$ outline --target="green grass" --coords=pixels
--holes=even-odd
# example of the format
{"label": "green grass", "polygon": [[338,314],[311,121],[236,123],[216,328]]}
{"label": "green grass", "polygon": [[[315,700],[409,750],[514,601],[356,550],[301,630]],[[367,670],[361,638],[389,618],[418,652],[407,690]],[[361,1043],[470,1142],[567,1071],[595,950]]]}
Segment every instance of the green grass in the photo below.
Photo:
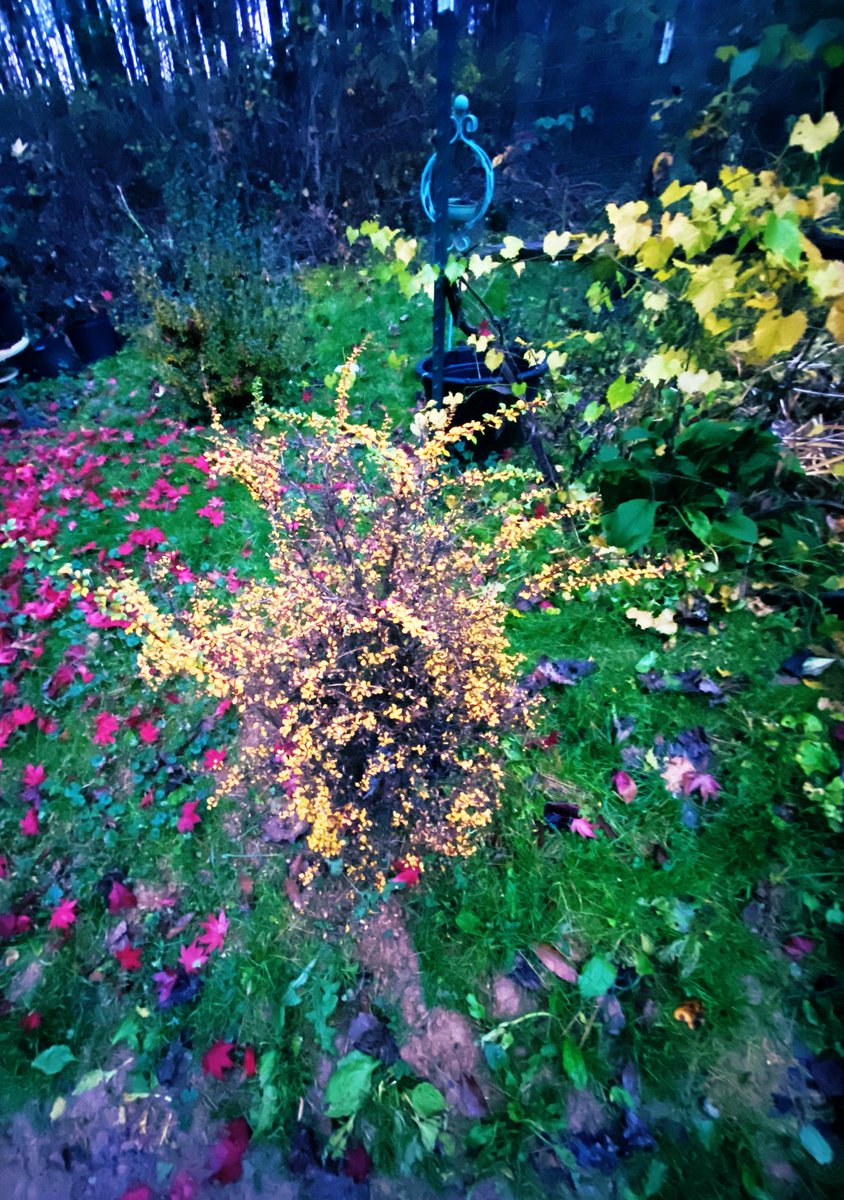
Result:
{"label": "green grass", "polygon": [[[425,1151],[408,1095],[417,1081],[403,1065],[383,1069],[355,1127],[382,1168],[447,1179],[454,1174],[510,1173],[525,1197],[537,1186],[532,1166],[541,1147],[577,1171],[566,1142],[568,1086],[562,1054],[566,1037],[581,1045],[589,1087],[617,1126],[626,1100],[618,1091],[624,1066],[634,1062],[658,1149],[619,1162],[630,1196],[768,1196],[762,1165],[777,1154],[795,1164],[803,1196],[833,1195],[832,1169],[817,1167],[795,1140],[802,1116],[771,1117],[771,1092],[782,1084],[765,1056],[791,1063],[795,1039],[819,1056],[841,1053],[840,991],[823,983],[840,971],[839,859],[819,806],[804,794],[795,719],[816,711],[819,696],[842,697],[841,665],[823,675],[823,687],[777,683],[778,664],[803,645],[841,646],[842,629],[812,605],[757,617],[742,604],[713,605],[709,633],[682,631],[668,645],[624,616],[629,605],[657,612],[695,589],[731,588],[738,575],[709,576],[694,562],[665,580],[510,617],[512,649],[532,664],[541,656],[595,659],[598,670],[573,688],[546,689],[540,733],[558,732],[558,744],[546,750],[509,742],[504,793],[493,833],[466,862],[428,863],[421,887],[404,898],[429,1003],[450,1006],[470,1017],[480,1038],[494,1030],[489,982],[538,942],[551,942],[581,965],[598,955],[615,964],[625,1027],[612,1036],[576,987],[545,975],[536,999],[545,1016],[512,1026],[489,1068],[498,1103],[477,1123],[443,1118],[436,1155]],[[260,1078],[223,1086],[197,1075],[199,1100],[219,1117],[247,1114],[263,1136],[284,1140],[321,1054],[335,1056],[334,1035],[354,1012],[359,982],[354,946],[341,930],[297,912],[285,896],[287,848],[264,842],[256,807],[225,799],[188,838],[174,832],[181,804],[208,794],[212,783],[196,763],[208,747],[233,746],[236,722],[178,685],[178,703],[164,702],[137,679],[133,647],[119,631],[93,632],[72,608],[54,620],[38,667],[23,677],[15,703],[43,704],[42,686],[69,645],[87,644],[91,682],[74,682],[53,706],[63,737],[33,732],[4,750],[3,781],[15,799],[0,823],[5,845],[15,844],[13,875],[0,883],[0,910],[33,885],[48,907],[64,895],[85,895],[85,913],[66,942],[44,928],[6,948],[5,964],[15,979],[32,963],[42,976],[25,1005],[44,1015],[36,1034],[18,1028],[19,1004],[0,1024],[6,1115],[34,1096],[51,1099],[80,1072],[112,1062],[115,1036],[136,1055],[132,1085],[139,1093],[156,1087],[155,1067],[174,1038],[183,1037],[198,1058],[217,1039],[256,1046]],[[358,417],[405,427],[418,384],[413,368],[429,337],[427,300],[402,301],[353,266],[306,276],[308,375],[317,408],[328,403],[330,377],[351,347],[373,333],[352,398]],[[109,455],[98,491],[131,486],[140,497],[161,473],[160,454],[199,455],[208,446],[202,429],[181,430],[172,446],[142,446],[164,426],[134,422],[149,385],[149,368],[131,347],[82,381],[28,389],[26,399],[74,399],[77,423],[132,430],[128,465]],[[203,475],[177,460],[168,481],[190,493],[174,512],[142,512],[193,572],[263,573],[268,545],[266,521],[241,487],[227,482],[217,488],[227,516],[219,530],[194,515],[210,496]],[[168,938],[169,908],[146,911],[139,927],[144,973],[121,979],[103,940],[116,923],[95,888],[114,869],[175,896],[174,914],[196,913],[183,935]],[[196,1003],[160,1011],[150,979],[197,932],[200,918],[223,907],[231,921],[226,954],[213,957]],[[689,825],[650,754],[696,725],[705,729],[720,790]],[[74,502],[75,530],[61,525],[54,562],[33,550],[33,569],[52,570],[89,539],[112,551],[134,526],[109,499],[99,513]],[[746,680],[725,702],[641,690],[635,668],[651,652],[663,672],[697,669],[716,680]],[[19,838],[19,774],[27,761],[45,763],[49,839]],[[106,754],[90,743],[94,712],[129,713],[136,706],[161,726],[160,742],[146,747],[125,725]],[[626,746],[642,747],[636,801],[625,806],[612,789],[612,773],[624,765],[612,718],[636,722]],[[562,797],[615,831],[588,840],[544,824],[544,803]],[[34,1054],[50,1044],[70,1044],[79,1061],[56,1080],[45,1080],[30,1068]],[[777,903],[767,938],[751,930],[741,913],[762,884],[773,890]],[[551,311],[552,285],[543,277],[523,299],[526,324]],[[673,1017],[674,1009],[692,997],[702,1002],[705,1023],[694,1031]],[[478,512],[479,532],[487,535],[509,494],[499,488]],[[794,933],[811,938],[816,948],[796,964],[779,947]],[[158,599],[179,602],[192,586],[167,581]],[[547,548],[537,543],[520,563],[526,573],[540,565]],[[811,574],[799,547],[791,560],[783,569]],[[765,563],[750,564],[751,579],[767,577]]]}

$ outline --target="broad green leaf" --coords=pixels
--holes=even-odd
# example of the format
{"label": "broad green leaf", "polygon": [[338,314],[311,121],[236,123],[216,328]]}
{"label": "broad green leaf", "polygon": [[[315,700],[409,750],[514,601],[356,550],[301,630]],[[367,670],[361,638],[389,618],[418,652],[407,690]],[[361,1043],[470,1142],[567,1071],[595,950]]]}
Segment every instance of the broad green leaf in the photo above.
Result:
{"label": "broad green leaf", "polygon": [[357,1113],[371,1090],[372,1076],[377,1066],[377,1060],[354,1049],[340,1061],[328,1082],[325,1092],[326,1112],[329,1117],[335,1118],[348,1117]]}
{"label": "broad green leaf", "polygon": [[564,1041],[562,1054],[564,1070],[576,1089],[581,1090],[586,1088],[589,1078],[583,1054],[579,1046],[572,1038],[567,1036]]}
{"label": "broad green leaf", "polygon": [[288,986],[284,995],[281,1000],[282,1008],[293,1007],[301,1004],[301,997],[298,992],[305,984],[309,978],[317,960],[316,956],[304,969],[297,978],[292,981]]}
{"label": "broad green leaf", "polygon": [[833,1153],[832,1148],[816,1127],[805,1123],[799,1130],[799,1139],[806,1152],[820,1165],[825,1166],[831,1164],[833,1160]]}
{"label": "broad green leaf", "polygon": [[730,63],[730,83],[734,84],[751,72],[759,60],[760,52],[757,47],[752,47],[733,56]]}
{"label": "broad green leaf", "polygon": [[722,518],[713,522],[713,529],[728,538],[752,544],[758,541],[759,534],[758,527],[753,520],[740,511],[735,511]]}
{"label": "broad green leaf", "polygon": [[449,282],[453,283],[465,273],[466,267],[466,262],[462,259],[450,257],[444,269],[444,273]]}
{"label": "broad green leaf", "polygon": [[578,988],[582,996],[587,999],[593,999],[603,995],[614,985],[616,977],[616,968],[604,955],[595,955],[587,961],[580,973],[578,981]]}
{"label": "broad green leaf", "polygon": [[49,1047],[40,1053],[31,1063],[32,1067],[51,1077],[57,1074],[72,1061],[76,1061],[76,1057],[66,1044],[58,1044]]}
{"label": "broad green leaf", "polygon": [[798,146],[808,153],[816,154],[836,140],[840,131],[840,123],[835,113],[831,111],[825,114],[817,123],[813,122],[809,114],[802,114],[795,123],[789,139],[789,146]]}
{"label": "broad green leaf", "polygon": [[763,236],[763,244],[765,248],[771,251],[773,255],[790,265],[797,265],[802,253],[800,229],[796,217],[792,214],[785,214],[781,217],[772,212],[768,215]]}
{"label": "broad green leaf", "polygon": [[441,1092],[429,1082],[421,1082],[412,1089],[409,1096],[412,1107],[418,1116],[424,1119],[430,1118],[444,1111],[446,1106],[445,1100]]}
{"label": "broad green leaf", "polygon": [[634,379],[628,382],[622,374],[607,389],[606,398],[611,411],[615,411],[630,401],[638,388],[638,381]]}
{"label": "broad green leaf", "polygon": [[623,503],[605,518],[603,523],[606,536],[609,543],[632,552],[637,552],[645,546],[653,533],[655,517],[659,502],[645,499],[634,499]]}

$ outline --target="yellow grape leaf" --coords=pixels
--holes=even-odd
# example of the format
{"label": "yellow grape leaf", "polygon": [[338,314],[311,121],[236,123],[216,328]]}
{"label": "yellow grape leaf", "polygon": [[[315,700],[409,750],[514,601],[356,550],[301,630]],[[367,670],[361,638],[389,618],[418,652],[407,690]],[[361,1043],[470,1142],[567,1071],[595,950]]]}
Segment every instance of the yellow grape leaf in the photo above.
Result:
{"label": "yellow grape leaf", "polygon": [[715,51],[715,58],[724,63],[738,55],[738,49],[735,45],[729,44],[720,46]]}
{"label": "yellow grape leaf", "polygon": [[664,208],[684,198],[691,190],[691,184],[682,185],[675,179],[670,182],[668,186],[660,195],[660,202]]}
{"label": "yellow grape leaf", "polygon": [[409,264],[415,255],[417,247],[417,243],[416,239],[405,239],[399,236],[394,243],[394,252],[397,259],[405,265]]}
{"label": "yellow grape leaf", "polygon": [[680,212],[672,215],[664,212],[661,222],[661,231],[663,238],[668,238],[678,245],[688,254],[695,254],[707,247],[711,240],[706,233],[698,228],[685,213]]}
{"label": "yellow grape leaf", "polygon": [[659,614],[655,616],[645,610],[641,610],[631,607],[626,610],[625,615],[628,619],[632,620],[643,630],[651,630],[663,636],[671,636],[677,633],[677,627],[675,615],[670,609],[666,608]]}
{"label": "yellow grape leaf", "polygon": [[644,201],[631,201],[619,207],[612,202],[606,206],[607,214],[614,230],[614,240],[620,252],[625,255],[635,254],[651,235],[652,223],[649,219],[644,221],[638,220],[648,212],[648,204]]}
{"label": "yellow grape leaf", "polygon": [[777,301],[777,295],[773,292],[764,292],[750,297],[745,300],[745,307],[768,311],[776,305]]}
{"label": "yellow grape leaf", "polygon": [[814,185],[807,194],[810,207],[810,215],[816,220],[825,217],[838,208],[840,200],[838,194],[825,192],[820,185]]}
{"label": "yellow grape leaf", "polygon": [[492,348],[485,353],[484,362],[486,367],[491,373],[495,373],[504,361],[504,354],[499,350]]}
{"label": "yellow grape leaf", "polygon": [[550,230],[545,236],[543,240],[543,253],[553,259],[563,250],[568,246],[571,240],[571,235],[567,230],[560,234]]}
{"label": "yellow grape leaf", "polygon": [[820,300],[830,299],[844,294],[844,261],[834,260],[810,266],[807,273],[809,285]]}
{"label": "yellow grape leaf", "polygon": [[709,372],[705,370],[681,372],[677,378],[677,385],[679,390],[686,395],[693,395],[697,394],[708,395],[720,388],[723,382],[720,372]]}
{"label": "yellow grape leaf", "polygon": [[785,317],[780,310],[774,310],[762,316],[753,331],[751,338],[752,360],[756,362],[762,362],[777,354],[786,352],[792,349],[804,334],[807,326],[806,313],[797,311]]}
{"label": "yellow grape leaf", "polygon": [[515,259],[524,246],[523,240],[511,235],[506,235],[503,239],[503,246],[500,252],[502,258],[508,260]]}
{"label": "yellow grape leaf", "polygon": [[825,327],[830,334],[834,337],[837,342],[844,343],[844,299],[839,298],[831,307],[825,323]]}
{"label": "yellow grape leaf", "polygon": [[525,269],[526,265],[524,261],[516,261],[511,264],[514,272],[517,276],[521,275]]}
{"label": "yellow grape leaf", "polygon": [[808,153],[816,154],[836,140],[840,131],[840,123],[835,113],[830,111],[825,114],[817,123],[813,122],[809,114],[803,114],[797,119],[789,139],[789,146],[798,146]]}
{"label": "yellow grape leaf", "polygon": [[580,239],[579,245],[573,256],[573,260],[577,260],[591,253],[597,248],[605,243],[609,240],[609,236],[606,230],[597,235],[578,235]]}
{"label": "yellow grape leaf", "polygon": [[661,291],[649,291],[643,298],[642,302],[645,309],[655,312],[660,312],[665,310],[668,305],[668,293]]}
{"label": "yellow grape leaf", "polygon": [[638,374],[655,386],[676,376],[683,368],[683,359],[681,351],[671,348],[667,348],[660,352],[652,355],[646,361]]}
{"label": "yellow grape leaf", "polygon": [[468,269],[474,278],[479,278],[489,273],[495,269],[497,265],[491,256],[480,257],[476,252],[469,258]]}
{"label": "yellow grape leaf", "polygon": [[557,350],[552,350],[547,356],[547,363],[550,371],[554,373],[562,369],[567,362],[568,354]]}
{"label": "yellow grape leaf", "polygon": [[657,236],[652,236],[647,239],[639,249],[638,262],[644,267],[650,270],[657,270],[666,265],[674,248],[674,242],[669,238],[661,238]]}
{"label": "yellow grape leaf", "polygon": [[701,319],[711,312],[730,294],[736,283],[738,264],[732,255],[718,255],[711,263],[690,269],[690,281],[687,289],[686,296]]}
{"label": "yellow grape leaf", "polygon": [[719,317],[714,313],[710,311],[703,319],[702,324],[705,330],[713,336],[717,336],[731,328],[731,322],[729,317]]}
{"label": "yellow grape leaf", "polygon": [[490,345],[494,341],[494,337],[490,335],[484,335],[472,334],[467,337],[467,344],[474,346],[478,354],[484,354]]}

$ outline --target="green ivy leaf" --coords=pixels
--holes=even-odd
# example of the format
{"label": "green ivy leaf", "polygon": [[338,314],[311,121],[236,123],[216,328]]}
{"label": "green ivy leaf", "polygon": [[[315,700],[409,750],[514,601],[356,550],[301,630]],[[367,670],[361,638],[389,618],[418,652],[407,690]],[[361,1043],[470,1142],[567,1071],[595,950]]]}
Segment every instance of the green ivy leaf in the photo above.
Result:
{"label": "green ivy leaf", "polygon": [[62,1071],[70,1062],[76,1061],[76,1057],[66,1044],[58,1044],[49,1047],[40,1053],[31,1063],[32,1067],[49,1076],[55,1075]]}
{"label": "green ivy leaf", "polygon": [[792,214],[785,214],[780,216],[772,212],[768,216],[764,229],[763,240],[764,247],[784,262],[793,266],[799,262],[802,253],[800,229],[796,217]]}
{"label": "green ivy leaf", "polygon": [[564,1070],[575,1088],[579,1090],[585,1089],[588,1083],[588,1073],[582,1052],[578,1044],[570,1037],[565,1037],[562,1054]]}
{"label": "green ivy leaf", "polygon": [[415,1086],[410,1093],[410,1102],[415,1112],[420,1118],[427,1119],[435,1116],[444,1111],[446,1105],[445,1100],[441,1092],[431,1084],[427,1082],[422,1082]]}
{"label": "green ivy leaf", "polygon": [[357,1113],[371,1090],[372,1075],[377,1065],[377,1060],[359,1051],[355,1050],[341,1059],[329,1080],[325,1090],[326,1114],[333,1118],[349,1117]]}
{"label": "green ivy leaf", "polygon": [[578,988],[582,996],[586,999],[593,999],[603,995],[614,985],[616,977],[616,968],[605,956],[595,955],[588,960],[581,972],[578,979]]}
{"label": "green ivy leaf", "polygon": [[629,402],[637,390],[638,381],[634,379],[628,382],[622,374],[607,389],[606,398],[610,408],[613,412]]}

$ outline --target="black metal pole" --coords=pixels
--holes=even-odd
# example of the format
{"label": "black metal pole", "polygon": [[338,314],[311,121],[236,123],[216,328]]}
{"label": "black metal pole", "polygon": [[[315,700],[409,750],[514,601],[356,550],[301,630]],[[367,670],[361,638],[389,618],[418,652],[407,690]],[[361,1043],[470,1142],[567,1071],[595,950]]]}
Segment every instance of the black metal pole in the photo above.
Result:
{"label": "black metal pole", "polygon": [[438,406],[442,404],[444,392],[444,373],[447,284],[444,272],[448,256],[449,231],[448,204],[452,171],[452,153],[451,140],[453,129],[451,118],[452,98],[452,77],[457,37],[457,19],[455,11],[455,0],[437,0],[437,32],[438,42],[436,159],[433,180],[433,201],[435,212],[434,243],[435,259],[439,272],[435,287],[433,321],[433,398]]}

